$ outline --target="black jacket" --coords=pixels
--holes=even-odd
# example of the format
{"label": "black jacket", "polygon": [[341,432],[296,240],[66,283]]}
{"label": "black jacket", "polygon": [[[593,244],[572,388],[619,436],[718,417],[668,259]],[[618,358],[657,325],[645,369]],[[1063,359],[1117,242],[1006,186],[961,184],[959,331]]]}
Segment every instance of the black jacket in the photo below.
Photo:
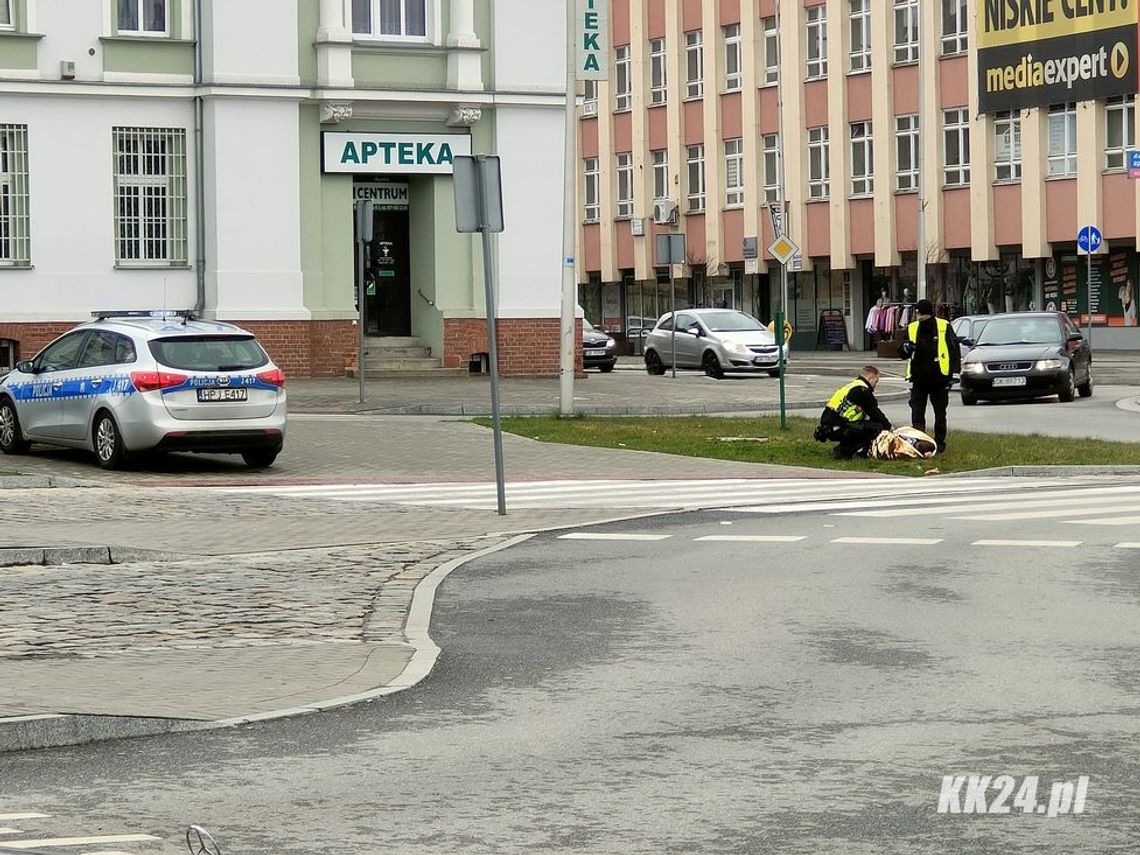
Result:
{"label": "black jacket", "polygon": [[[951,377],[942,374],[938,361],[938,338],[936,318],[930,317],[920,321],[913,347],[910,375],[912,382],[931,385],[947,383]],[[952,328],[948,325],[946,331],[947,346],[949,350],[951,376],[960,373],[960,346]],[[909,337],[900,346],[900,357],[906,358],[910,350]]]}
{"label": "black jacket", "polygon": [[[888,430],[892,428],[891,422],[880,409],[871,386],[867,382],[861,375],[858,379],[861,384],[852,388],[847,397],[850,402],[859,406],[862,410],[867,420],[877,424],[881,427]],[[821,417],[821,423],[825,425],[844,425],[849,424],[832,409],[825,407]]]}

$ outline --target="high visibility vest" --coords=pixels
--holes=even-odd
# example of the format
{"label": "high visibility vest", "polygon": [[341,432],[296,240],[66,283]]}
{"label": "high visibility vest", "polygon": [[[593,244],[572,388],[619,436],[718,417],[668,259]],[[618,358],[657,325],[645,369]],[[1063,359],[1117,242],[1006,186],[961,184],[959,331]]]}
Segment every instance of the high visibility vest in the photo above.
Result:
{"label": "high visibility vest", "polygon": [[[947,377],[951,376],[950,355],[947,338],[948,322],[940,318],[935,318],[937,329],[937,347],[938,365],[943,376]],[[920,321],[913,321],[907,326],[908,338],[911,343],[916,343],[918,330]],[[906,379],[910,379],[913,356],[907,362]]]}
{"label": "high visibility vest", "polygon": [[839,388],[832,396],[827,405],[828,408],[834,411],[843,419],[850,422],[859,422],[865,419],[866,415],[861,407],[848,399],[848,395],[854,388],[865,385],[863,379],[856,379]]}

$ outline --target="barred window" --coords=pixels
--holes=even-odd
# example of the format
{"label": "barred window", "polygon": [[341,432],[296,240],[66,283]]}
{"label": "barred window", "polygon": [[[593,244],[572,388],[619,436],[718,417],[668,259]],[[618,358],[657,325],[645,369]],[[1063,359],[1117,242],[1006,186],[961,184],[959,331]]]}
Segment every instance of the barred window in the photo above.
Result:
{"label": "barred window", "polygon": [[28,196],[27,125],[0,124],[0,266],[26,266],[30,264],[30,252]]}
{"label": "barred window", "polygon": [[425,41],[427,34],[426,0],[352,0],[352,33],[373,38]]}
{"label": "barred window", "polygon": [[112,129],[113,140],[116,262],[121,265],[185,264],[187,260],[187,217],[186,134],[184,129],[116,127]]}
{"label": "barred window", "polygon": [[167,34],[167,17],[166,0],[118,0],[118,30],[119,34],[162,35]]}

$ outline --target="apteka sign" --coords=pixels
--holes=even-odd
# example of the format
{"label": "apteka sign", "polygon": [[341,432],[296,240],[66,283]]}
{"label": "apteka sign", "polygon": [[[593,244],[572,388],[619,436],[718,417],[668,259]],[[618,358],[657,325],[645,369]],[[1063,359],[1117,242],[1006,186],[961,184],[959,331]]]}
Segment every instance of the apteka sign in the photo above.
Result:
{"label": "apteka sign", "polygon": [[326,173],[383,174],[452,174],[455,156],[471,154],[471,136],[463,134],[424,134],[328,132],[322,134],[322,171]]}
{"label": "apteka sign", "polygon": [[575,78],[579,80],[603,80],[609,77],[609,39],[608,0],[576,0],[575,31],[570,35],[574,40],[573,47],[576,59]]}

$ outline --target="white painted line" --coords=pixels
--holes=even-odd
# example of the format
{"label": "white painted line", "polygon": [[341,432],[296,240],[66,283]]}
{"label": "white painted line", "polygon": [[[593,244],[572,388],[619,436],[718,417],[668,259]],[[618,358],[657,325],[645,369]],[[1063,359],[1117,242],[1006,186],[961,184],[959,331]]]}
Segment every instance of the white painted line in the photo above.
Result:
{"label": "white painted line", "polygon": [[858,544],[899,545],[935,545],[943,541],[939,538],[914,538],[892,537],[864,537],[850,536],[835,538],[829,542],[835,543]]}
{"label": "white painted line", "polygon": [[1115,544],[1114,548],[1121,549],[1140,549],[1140,542],[1123,542]]}
{"label": "white painted line", "polygon": [[[1119,498],[1108,498],[1099,500],[1085,500],[1084,507],[1021,511],[1006,513],[984,513],[961,515],[952,515],[951,518],[959,520],[982,521],[1007,521],[1085,516],[1095,514],[1102,514],[1109,510],[1122,513],[1140,511],[1140,502],[1133,501],[1121,503]],[[1101,507],[1103,505],[1115,505],[1111,508]],[[1033,501],[1024,503],[1032,506]]]}
{"label": "white painted line", "polygon": [[122,850],[98,850],[96,851],[86,852],[82,855],[137,855],[136,853],[132,853]]}
{"label": "white painted line", "polygon": [[693,539],[697,541],[738,542],[794,542],[803,540],[807,536],[763,535],[708,535]]}
{"label": "white painted line", "polygon": [[[68,716],[60,714],[35,714],[33,715],[5,717],[0,717],[0,724],[5,724],[18,722],[37,721],[52,719],[60,719]],[[3,819],[4,815],[0,813],[0,819]]]}
{"label": "white painted line", "polygon": [[1066,490],[1040,491],[1030,494],[1019,492],[1004,496],[988,496],[963,504],[945,504],[935,507],[920,508],[911,506],[931,503],[927,501],[921,502],[900,497],[894,501],[894,507],[883,510],[870,510],[841,514],[846,516],[885,517],[954,514],[966,514],[977,515],[992,510],[1000,513],[1007,510],[1065,505],[1075,508],[1078,504],[1087,505],[1121,503],[1136,497],[1121,497],[1120,493],[1140,493],[1140,487],[1113,487],[1090,490]]}
{"label": "white painted line", "polygon": [[1095,519],[1081,520],[1065,520],[1070,524],[1103,525],[1112,525],[1116,526],[1125,525],[1135,525],[1140,524],[1140,516],[1132,515],[1133,516],[1113,517],[1107,517]]}
{"label": "white painted line", "polygon": [[17,828],[0,826],[0,835],[7,835],[14,834],[23,833],[21,829]]}
{"label": "white painted line", "polygon": [[4,841],[3,845],[7,848],[14,849],[33,849],[43,847],[60,847],[83,846],[95,844],[141,842],[147,842],[161,840],[162,838],[144,834],[133,834],[129,835],[115,835],[63,838],[45,838],[29,840],[16,840]]}
{"label": "white painted line", "polygon": [[1025,547],[1075,547],[1081,545],[1081,541],[1012,540],[994,539],[983,539],[972,542],[973,546],[1002,546]]}
{"label": "white painted line", "polygon": [[[1025,489],[1041,490],[1038,485],[1020,485],[1016,487],[1003,483],[976,486],[967,491],[908,490],[905,495],[898,488],[897,482],[892,482],[891,487],[895,494],[885,498],[846,498],[829,494],[820,501],[780,504],[778,494],[770,505],[758,505],[725,509],[740,513],[763,513],[776,514],[809,511],[836,511],[848,509],[884,508],[897,509],[903,502],[910,506],[937,505],[937,508],[925,512],[932,514],[941,513],[948,502],[969,498],[961,494],[966,491],[970,495],[978,494],[977,504],[968,505],[962,510],[967,511],[984,506],[985,502],[998,503],[1002,508],[1019,502],[1026,496]],[[1072,496],[1072,490],[1054,490],[1053,492],[1045,491],[1045,495]],[[1005,495],[982,495],[990,490],[999,493],[1007,491]],[[856,513],[855,516],[873,516],[873,513]],[[893,511],[883,513],[891,516]]]}
{"label": "white painted line", "polygon": [[666,539],[672,536],[668,534],[646,534],[624,533],[601,533],[576,532],[562,535],[556,539],[587,540],[620,541],[656,541]]}
{"label": "white painted line", "polygon": [[[0,814],[0,822],[17,821],[22,820],[33,819],[50,818],[52,815],[33,812],[25,812],[23,813],[8,813]],[[2,721],[16,720],[18,719],[5,719]]]}

